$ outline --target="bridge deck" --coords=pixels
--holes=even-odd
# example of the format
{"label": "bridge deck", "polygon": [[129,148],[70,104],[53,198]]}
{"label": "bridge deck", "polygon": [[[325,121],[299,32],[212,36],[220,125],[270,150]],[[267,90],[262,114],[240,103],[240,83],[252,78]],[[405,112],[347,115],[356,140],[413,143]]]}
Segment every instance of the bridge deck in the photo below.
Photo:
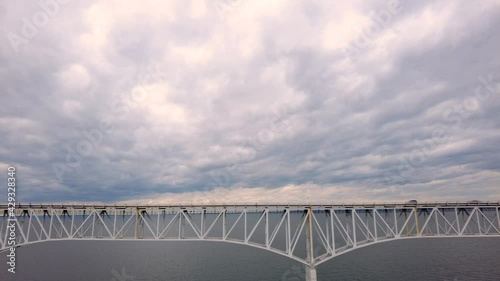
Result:
{"label": "bridge deck", "polygon": [[300,204],[259,204],[255,205],[235,204],[203,205],[133,205],[63,204],[32,204],[0,205],[0,210],[5,210],[0,218],[0,251],[12,250],[10,248],[47,241],[62,240],[119,240],[126,241],[135,240],[156,241],[160,240],[193,241],[215,241],[242,244],[267,250],[291,258],[304,264],[311,276],[315,275],[315,267],[330,259],[353,250],[374,244],[393,240],[413,238],[449,237],[500,237],[500,202],[435,202],[412,204],[407,203],[321,204],[304,205]]}

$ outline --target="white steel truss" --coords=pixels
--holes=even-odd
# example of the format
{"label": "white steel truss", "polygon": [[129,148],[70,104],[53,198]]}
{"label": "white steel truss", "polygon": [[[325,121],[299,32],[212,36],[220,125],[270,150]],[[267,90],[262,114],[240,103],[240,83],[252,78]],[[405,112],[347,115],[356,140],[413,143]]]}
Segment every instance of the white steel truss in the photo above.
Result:
{"label": "white steel truss", "polygon": [[[220,241],[247,245],[267,250],[290,258],[306,265],[307,280],[316,280],[316,266],[345,253],[361,247],[392,240],[415,238],[442,237],[500,237],[500,202],[474,204],[458,203],[392,204],[334,205],[253,205],[141,206],[54,205],[17,205],[15,209],[15,218],[9,217],[8,206],[0,205],[4,215],[0,219],[0,252],[10,249],[9,238],[15,240],[15,247],[46,241],[59,240],[143,240],[147,241],[166,240],[205,241]],[[9,230],[8,225],[15,225],[16,234],[14,238]]]}

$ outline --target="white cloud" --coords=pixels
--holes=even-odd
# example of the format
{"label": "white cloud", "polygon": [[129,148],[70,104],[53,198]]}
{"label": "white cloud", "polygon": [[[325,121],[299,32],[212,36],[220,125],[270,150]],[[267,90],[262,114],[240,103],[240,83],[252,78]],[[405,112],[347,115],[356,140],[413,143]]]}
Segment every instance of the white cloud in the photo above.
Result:
{"label": "white cloud", "polygon": [[63,87],[70,95],[80,91],[85,90],[88,86],[91,78],[89,73],[86,68],[86,67],[80,64],[71,64],[69,68],[58,75],[59,81],[63,86]]}
{"label": "white cloud", "polygon": [[[240,0],[220,11],[212,3],[191,1],[91,2],[64,6],[51,26],[42,29],[17,56],[8,46],[0,45],[2,96],[7,105],[1,108],[0,122],[2,163],[17,163],[24,169],[27,199],[35,201],[96,201],[207,202],[213,200],[251,202],[288,201],[292,202],[369,201],[446,198],[460,199],[470,197],[497,198],[498,164],[498,82],[482,87],[477,77],[499,76],[498,58],[493,55],[498,47],[498,3],[494,1],[445,3],[404,1],[363,47],[355,46],[377,22],[377,15],[388,10],[389,2],[274,1],[270,2]],[[431,140],[433,129],[440,126],[451,139],[446,143],[438,144],[411,175],[396,183],[387,182],[385,176],[389,172],[396,173],[417,147],[416,141]],[[78,165],[58,179],[51,164],[58,163],[64,165],[81,143],[91,140],[81,131],[98,132],[106,121],[112,123],[112,133],[102,133],[102,139]],[[473,94],[478,86],[483,93],[492,92],[458,128],[442,114],[451,109],[455,118],[461,114],[456,107]],[[5,29],[19,32],[20,8],[6,14]]]}

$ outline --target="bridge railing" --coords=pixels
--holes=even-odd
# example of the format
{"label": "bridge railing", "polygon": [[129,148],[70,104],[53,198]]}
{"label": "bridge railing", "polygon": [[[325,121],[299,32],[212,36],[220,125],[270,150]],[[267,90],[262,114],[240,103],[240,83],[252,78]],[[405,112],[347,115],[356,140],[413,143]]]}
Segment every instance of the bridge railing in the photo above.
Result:
{"label": "bridge railing", "polygon": [[[30,208],[34,208],[43,209],[47,208],[58,209],[83,209],[92,208],[96,209],[111,208],[119,209],[136,208],[148,208],[152,207],[161,208],[188,208],[192,209],[197,208],[255,208],[259,209],[266,208],[275,208],[280,209],[285,207],[302,209],[308,207],[316,209],[331,208],[381,208],[386,207],[390,208],[401,207],[442,207],[487,206],[491,206],[495,207],[500,206],[500,201],[495,202],[491,201],[484,202],[480,201],[458,201],[454,202],[448,201],[438,201],[434,202],[420,202],[416,203],[402,202],[361,203],[309,204],[281,204],[271,203],[267,204],[263,203],[257,204],[187,204],[183,203],[175,204],[151,204],[137,205],[92,203],[94,204],[64,204],[42,203],[37,204],[27,203],[15,203],[15,209]],[[0,204],[0,210],[5,210],[13,206],[8,204]]]}

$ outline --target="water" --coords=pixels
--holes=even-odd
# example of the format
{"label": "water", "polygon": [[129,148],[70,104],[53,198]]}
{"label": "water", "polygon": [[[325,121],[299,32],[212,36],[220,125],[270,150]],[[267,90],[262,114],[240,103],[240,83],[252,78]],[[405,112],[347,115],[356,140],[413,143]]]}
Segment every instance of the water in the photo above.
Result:
{"label": "water", "polygon": [[[7,272],[6,253],[1,253],[0,261],[3,265],[0,274],[0,281],[89,281],[93,280],[114,281],[151,281],[155,280],[184,281],[268,281],[297,281],[304,280],[303,269],[300,264],[282,256],[266,251],[246,246],[215,242],[135,241],[52,241],[22,247],[17,250],[16,274]],[[437,238],[433,239],[414,239],[388,242],[370,246],[350,252],[318,266],[318,280],[427,280],[453,281],[478,280],[500,280],[500,238],[454,238],[446,239]]]}

